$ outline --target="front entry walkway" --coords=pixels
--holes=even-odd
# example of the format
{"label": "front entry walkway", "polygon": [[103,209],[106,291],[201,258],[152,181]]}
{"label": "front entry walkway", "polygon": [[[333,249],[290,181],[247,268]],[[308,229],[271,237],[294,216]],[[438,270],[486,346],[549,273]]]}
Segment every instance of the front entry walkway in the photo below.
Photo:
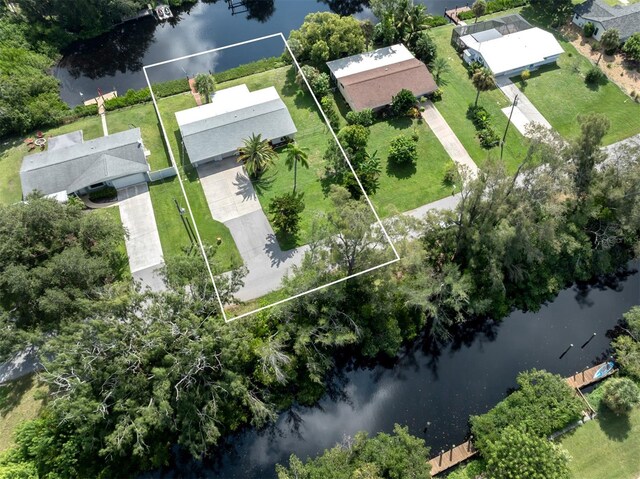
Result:
{"label": "front entry walkway", "polygon": [[478,167],[468,153],[453,131],[431,101],[427,101],[423,104],[424,110],[421,115],[425,121],[433,132],[453,161],[459,166],[467,170],[472,177],[476,177],[478,172]]}
{"label": "front entry walkway", "polygon": [[235,296],[242,301],[246,301],[257,298],[277,289],[281,286],[281,281],[294,265],[299,265],[307,247],[284,251],[280,248],[275,235],[258,199],[252,184],[241,165],[237,164],[235,158],[228,158],[220,161],[206,163],[198,167],[198,174],[213,218],[228,227],[248,272],[244,280],[245,284]]}
{"label": "front entry walkway", "polygon": [[118,190],[118,199],[122,222],[128,233],[125,242],[132,276],[146,286],[155,291],[160,291],[166,289],[158,270],[164,265],[161,245],[153,208],[147,183],[143,183]]}
{"label": "front entry walkway", "polygon": [[[551,125],[528,99],[522,91],[507,77],[496,78],[496,84],[506,97],[513,103],[517,94],[518,102],[513,112],[512,121],[513,125],[519,130],[521,134],[525,135],[527,127],[531,122],[542,125],[548,129],[552,129]],[[511,106],[501,109],[507,117],[511,114]]]}

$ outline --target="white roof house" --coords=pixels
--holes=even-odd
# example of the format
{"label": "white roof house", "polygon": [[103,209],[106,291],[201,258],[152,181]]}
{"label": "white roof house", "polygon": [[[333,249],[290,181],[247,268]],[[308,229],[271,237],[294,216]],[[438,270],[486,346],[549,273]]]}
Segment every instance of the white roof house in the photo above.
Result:
{"label": "white roof house", "polygon": [[536,27],[532,27],[517,15],[506,17],[510,22],[500,23],[500,19],[474,24],[468,27],[457,27],[459,38],[455,39],[456,44],[464,48],[464,59],[469,63],[476,61],[483,63],[496,76],[514,76],[525,70],[534,70],[543,65],[555,62],[564,51],[559,43],[551,33]]}
{"label": "white roof house", "polygon": [[382,67],[386,67],[393,64],[409,60],[414,60],[413,54],[402,44],[397,44],[369,52],[327,62],[327,64],[333,76],[337,79]]}
{"label": "white roof house", "polygon": [[210,103],[181,111],[175,113],[185,147],[192,165],[209,160],[218,160],[236,153],[237,149],[244,144],[244,140],[254,134],[261,134],[263,139],[277,143],[293,137],[297,131],[296,127],[285,105],[274,87],[250,91],[245,84],[218,91],[213,95]]}

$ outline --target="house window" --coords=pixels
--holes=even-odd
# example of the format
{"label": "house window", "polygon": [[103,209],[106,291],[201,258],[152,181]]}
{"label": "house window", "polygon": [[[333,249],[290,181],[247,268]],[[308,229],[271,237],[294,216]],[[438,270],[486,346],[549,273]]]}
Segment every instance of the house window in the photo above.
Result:
{"label": "house window", "polygon": [[599,30],[599,29],[597,26],[596,29],[594,31],[593,36],[597,35],[597,34]]}
{"label": "house window", "polygon": [[105,185],[104,181],[99,183],[95,184],[89,186],[90,189],[94,189],[104,187]]}

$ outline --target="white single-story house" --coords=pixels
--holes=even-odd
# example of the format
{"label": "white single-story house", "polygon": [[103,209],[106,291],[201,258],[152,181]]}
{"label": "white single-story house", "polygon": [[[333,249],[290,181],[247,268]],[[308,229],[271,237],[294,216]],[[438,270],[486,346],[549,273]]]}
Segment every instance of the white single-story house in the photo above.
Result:
{"label": "white single-story house", "polygon": [[424,63],[415,58],[411,52],[402,44],[397,44],[361,54],[327,62],[332,78],[336,83],[345,100],[353,111],[358,111],[369,108],[376,110],[391,104],[393,97],[402,89],[410,90],[417,98],[431,94],[438,88],[431,74]]}
{"label": "white single-story house", "polygon": [[251,91],[245,84],[217,91],[212,97],[210,103],[181,111],[175,113],[181,133],[183,144],[191,163],[196,166],[209,161],[218,161],[237,154],[238,150],[252,134],[259,134],[274,145],[285,143],[294,138],[297,130],[287,108],[274,87]]}
{"label": "white single-story house", "polygon": [[621,43],[625,41],[635,33],[640,32],[640,3],[634,3],[626,6],[618,5],[612,6],[600,0],[588,0],[583,3],[576,6],[574,10],[573,23],[582,28],[589,22],[593,24],[595,28],[593,35],[595,39],[600,40],[604,32],[609,29],[615,29],[619,31]]}
{"label": "white single-story house", "polygon": [[81,195],[106,187],[120,188],[149,181],[148,173],[150,168],[147,162],[140,129],[136,128],[84,142],[81,130],[47,139],[48,147],[46,151],[24,157],[20,171],[22,190],[24,199],[31,193],[36,191],[65,202],[69,195]]}
{"label": "white single-story house", "polygon": [[525,70],[533,71],[543,65],[554,63],[564,51],[559,43],[551,33],[531,25],[519,15],[513,14],[481,22],[457,26],[452,33],[452,45],[463,53],[463,58],[467,63],[478,62],[489,68],[496,77],[504,76],[508,77],[518,75]]}

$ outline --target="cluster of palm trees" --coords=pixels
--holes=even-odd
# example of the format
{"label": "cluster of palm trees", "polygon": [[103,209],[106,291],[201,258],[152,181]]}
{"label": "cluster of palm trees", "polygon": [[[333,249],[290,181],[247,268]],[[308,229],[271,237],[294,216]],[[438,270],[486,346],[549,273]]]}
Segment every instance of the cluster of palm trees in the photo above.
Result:
{"label": "cluster of palm trees", "polygon": [[[244,140],[244,145],[238,149],[238,154],[237,161],[244,164],[246,170],[250,177],[257,178],[264,173],[269,166],[272,166],[277,156],[277,154],[267,139],[262,139],[262,135],[253,133],[249,138]],[[286,154],[285,163],[290,172],[293,168],[294,174],[293,194],[296,192],[297,184],[297,172],[298,162],[302,167],[309,168],[307,149],[294,142],[290,142],[283,150]]]}

